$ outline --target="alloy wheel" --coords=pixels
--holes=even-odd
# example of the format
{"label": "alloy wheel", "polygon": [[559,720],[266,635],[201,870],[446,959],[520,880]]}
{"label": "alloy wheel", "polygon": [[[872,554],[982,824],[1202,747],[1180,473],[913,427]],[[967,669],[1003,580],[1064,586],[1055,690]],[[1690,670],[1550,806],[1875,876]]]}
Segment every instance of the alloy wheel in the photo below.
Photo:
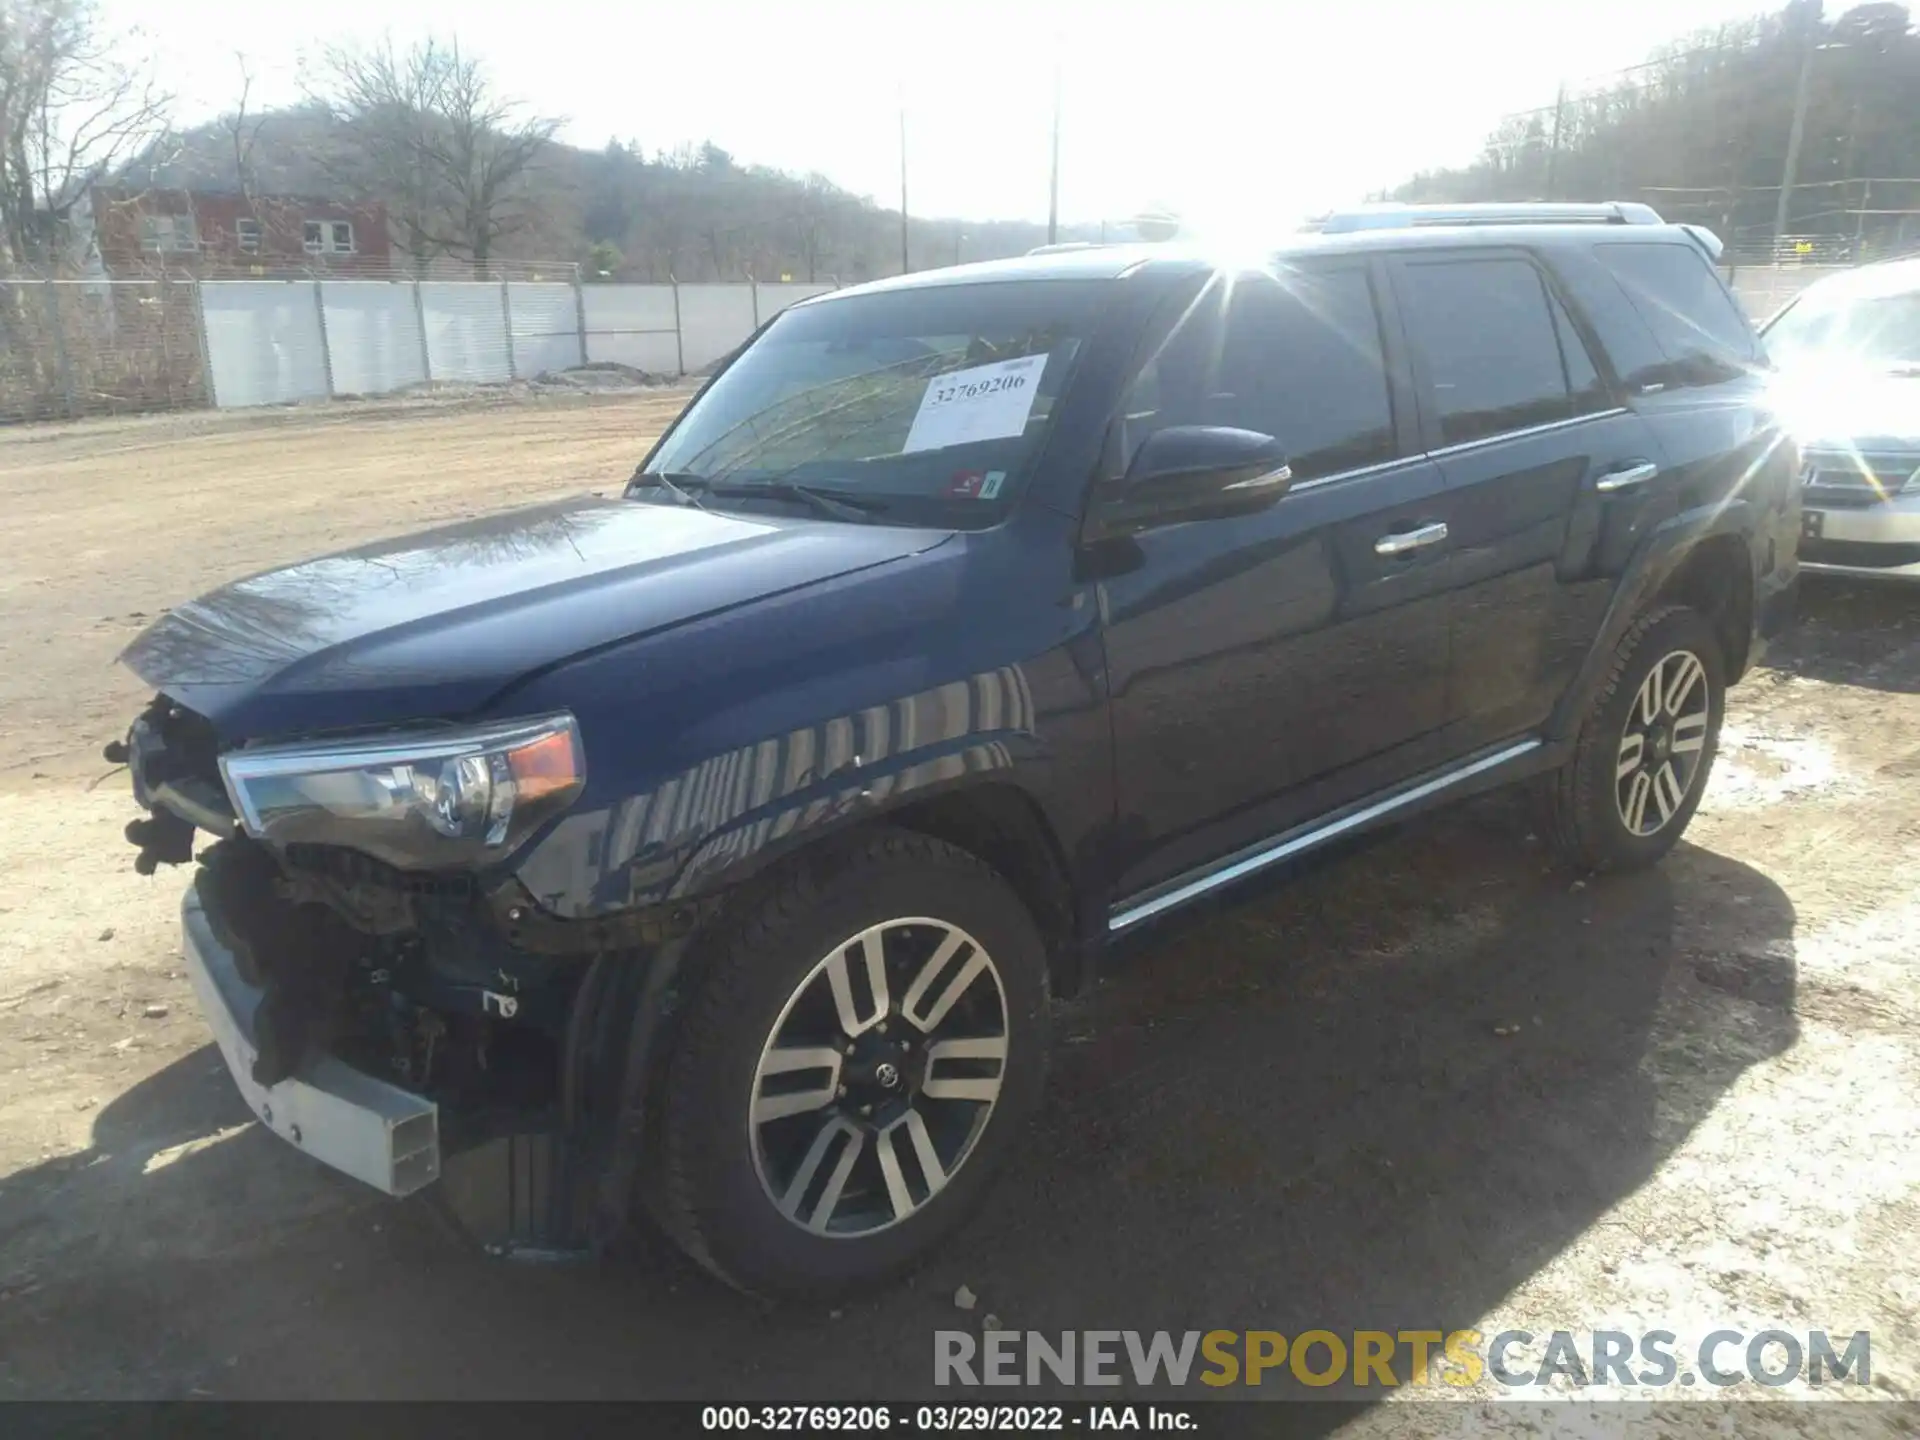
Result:
{"label": "alloy wheel", "polygon": [[749,1104],[750,1143],[756,1172],[768,1198],[788,1221],[820,1237],[851,1238],[874,1234],[912,1217],[950,1184],[983,1134],[998,1096],[1008,1054],[1009,1025],[1004,988],[991,955],[970,935],[945,920],[903,916],[856,933],[820,960],[799,983],[774,1023],[755,1069]]}
{"label": "alloy wheel", "polygon": [[1648,672],[1629,711],[1616,757],[1616,801],[1621,819],[1630,833],[1641,838],[1658,834],[1682,808],[1701,772],[1711,708],[1711,695],[1705,667],[1694,652],[1679,649],[1667,655]]}

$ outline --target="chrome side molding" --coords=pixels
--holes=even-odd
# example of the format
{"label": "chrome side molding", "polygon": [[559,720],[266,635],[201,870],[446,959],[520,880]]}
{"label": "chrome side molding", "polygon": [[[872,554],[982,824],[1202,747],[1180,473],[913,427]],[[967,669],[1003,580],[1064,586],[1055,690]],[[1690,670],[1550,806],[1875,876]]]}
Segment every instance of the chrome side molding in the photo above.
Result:
{"label": "chrome side molding", "polygon": [[1541,739],[1532,738],[1506,747],[1305,832],[1294,834],[1237,859],[1229,860],[1147,900],[1115,907],[1109,913],[1108,932],[1112,934],[1185,904],[1209,892],[1354,831],[1471,778],[1514,761],[1542,747]]}

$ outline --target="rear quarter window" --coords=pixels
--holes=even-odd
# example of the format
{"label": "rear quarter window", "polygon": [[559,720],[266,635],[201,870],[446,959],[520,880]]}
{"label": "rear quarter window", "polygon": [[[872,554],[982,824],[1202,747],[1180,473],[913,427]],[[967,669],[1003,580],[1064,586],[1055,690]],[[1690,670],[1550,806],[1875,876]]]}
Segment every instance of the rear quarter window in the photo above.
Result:
{"label": "rear quarter window", "polygon": [[1761,353],[1752,328],[1703,255],[1693,246],[1680,242],[1612,242],[1595,245],[1596,258],[1613,277],[1659,344],[1664,362],[1657,377],[1644,374],[1624,377],[1637,388],[1653,383],[1688,385],[1711,384],[1739,376],[1760,361]]}

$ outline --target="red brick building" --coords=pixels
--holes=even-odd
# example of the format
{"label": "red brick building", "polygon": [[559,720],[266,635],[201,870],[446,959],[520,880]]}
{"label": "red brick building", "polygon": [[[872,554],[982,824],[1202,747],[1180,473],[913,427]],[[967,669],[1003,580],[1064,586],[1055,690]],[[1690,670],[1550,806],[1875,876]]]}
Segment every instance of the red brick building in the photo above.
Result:
{"label": "red brick building", "polygon": [[377,203],[350,203],[309,196],[257,195],[250,200],[239,193],[192,190],[132,190],[99,186],[91,195],[92,240],[107,275],[117,279],[167,272],[240,275],[306,269],[338,274],[385,272],[393,262],[385,207]]}

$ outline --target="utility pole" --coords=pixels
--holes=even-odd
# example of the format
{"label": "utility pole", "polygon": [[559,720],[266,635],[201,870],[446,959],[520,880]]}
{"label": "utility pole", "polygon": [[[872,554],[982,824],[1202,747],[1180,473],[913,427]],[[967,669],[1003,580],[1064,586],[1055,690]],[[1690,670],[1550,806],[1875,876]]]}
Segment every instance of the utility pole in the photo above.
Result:
{"label": "utility pole", "polygon": [[[1860,132],[1864,118],[1862,103],[1857,97],[1853,103],[1843,158],[1841,195],[1843,205],[1850,196],[1851,183],[1854,179],[1854,170]],[[1857,216],[1857,225],[1855,239],[1857,261],[1859,244],[1864,239],[1866,195],[1870,190],[1870,183],[1864,180],[1860,212]]]}
{"label": "utility pole", "polygon": [[906,128],[904,104],[902,100],[899,111],[901,193],[900,209],[901,215],[901,242],[902,274],[910,272],[907,170]]}
{"label": "utility pole", "polygon": [[1786,157],[1777,202],[1774,230],[1775,253],[1789,226],[1792,193],[1796,178],[1810,96],[1812,73],[1817,44],[1821,0],[1814,0],[1809,4],[1803,1],[1795,5],[1802,48]]}
{"label": "utility pole", "polygon": [[1558,88],[1555,105],[1550,147],[1547,161],[1545,187],[1546,193],[1545,198],[1550,201],[1557,198],[1557,165],[1562,140],[1564,112],[1566,103],[1566,88],[1564,80]]}
{"label": "utility pole", "polygon": [[1052,123],[1048,244],[1057,243],[1058,221],[1059,151],[1061,109],[1061,75],[1058,45],[1056,41],[1053,83],[1053,119]]}

